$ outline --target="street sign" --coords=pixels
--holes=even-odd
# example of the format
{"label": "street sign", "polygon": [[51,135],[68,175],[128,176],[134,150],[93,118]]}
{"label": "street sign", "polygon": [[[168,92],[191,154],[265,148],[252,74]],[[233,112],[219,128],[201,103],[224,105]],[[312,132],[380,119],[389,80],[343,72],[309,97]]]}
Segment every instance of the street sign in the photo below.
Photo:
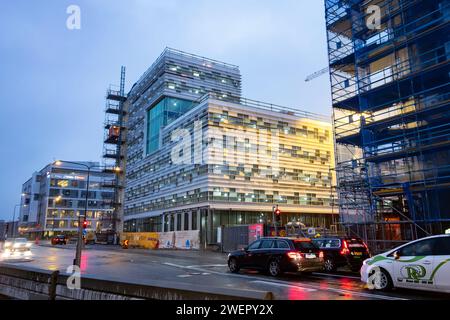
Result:
{"label": "street sign", "polygon": [[83,236],[86,236],[87,235],[87,231],[85,228],[83,231]]}

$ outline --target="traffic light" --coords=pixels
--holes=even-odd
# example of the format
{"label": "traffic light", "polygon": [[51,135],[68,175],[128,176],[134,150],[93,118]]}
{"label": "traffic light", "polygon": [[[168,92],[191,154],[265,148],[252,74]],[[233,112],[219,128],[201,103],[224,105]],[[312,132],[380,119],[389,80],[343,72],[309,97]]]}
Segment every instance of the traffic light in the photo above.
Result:
{"label": "traffic light", "polygon": [[281,213],[280,209],[276,208],[275,213],[275,219],[277,222],[281,221]]}
{"label": "traffic light", "polygon": [[88,222],[89,221],[85,220],[83,222],[83,229],[86,229],[88,226]]}

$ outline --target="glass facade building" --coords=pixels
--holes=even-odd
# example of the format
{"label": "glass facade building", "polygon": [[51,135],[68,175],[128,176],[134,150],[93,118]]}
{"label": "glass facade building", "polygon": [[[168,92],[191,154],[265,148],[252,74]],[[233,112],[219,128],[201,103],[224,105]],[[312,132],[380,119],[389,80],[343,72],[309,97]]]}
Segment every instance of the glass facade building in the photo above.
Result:
{"label": "glass facade building", "polygon": [[273,206],[279,205],[283,212],[283,222],[300,221],[308,225],[326,227],[336,223],[338,210],[333,207],[334,155],[332,127],[325,117],[247,99],[241,97],[241,77],[238,67],[220,62],[167,48],[160,57],[134,86],[128,96],[130,102],[127,141],[126,185],[124,203],[124,232],[159,232],[199,230],[202,244],[215,244],[217,240],[217,228],[223,225],[240,225],[256,223],[271,223]]}
{"label": "glass facade building", "polygon": [[367,240],[374,251],[381,251],[404,242],[422,237],[426,235],[443,233],[450,225],[450,165],[450,124],[449,117],[450,67],[449,63],[450,51],[450,0],[325,0],[326,18],[336,140],[338,180],[341,220],[351,233],[355,233]]}

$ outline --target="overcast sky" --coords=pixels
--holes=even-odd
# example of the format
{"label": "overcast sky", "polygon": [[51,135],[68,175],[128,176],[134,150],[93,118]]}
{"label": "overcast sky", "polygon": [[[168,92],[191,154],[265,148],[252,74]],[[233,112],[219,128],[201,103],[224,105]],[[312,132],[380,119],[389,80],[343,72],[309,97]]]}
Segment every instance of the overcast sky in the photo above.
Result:
{"label": "overcast sky", "polygon": [[[240,66],[243,77],[243,95],[248,98],[269,102],[327,115],[331,114],[329,80],[327,75],[308,83],[303,82],[306,76],[327,66],[326,38],[323,0],[56,0],[1,0],[0,5],[0,84],[1,102],[0,131],[1,143],[0,174],[0,219],[12,219],[14,205],[20,202],[21,185],[35,172],[55,159],[100,161],[102,147],[105,93],[110,83],[118,83],[121,64],[127,67],[127,91],[167,46]],[[81,7],[81,30],[70,30],[66,28],[67,8],[71,3]]]}

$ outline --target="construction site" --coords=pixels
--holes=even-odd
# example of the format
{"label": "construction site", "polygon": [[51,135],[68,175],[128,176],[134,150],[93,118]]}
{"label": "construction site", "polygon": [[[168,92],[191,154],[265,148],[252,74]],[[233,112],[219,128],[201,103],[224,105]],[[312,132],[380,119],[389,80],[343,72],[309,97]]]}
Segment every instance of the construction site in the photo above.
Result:
{"label": "construction site", "polygon": [[335,136],[336,140],[337,174],[341,224],[346,231],[365,240],[373,252],[379,252],[397,245],[429,235],[443,233],[450,225],[450,111],[449,106],[450,84],[450,38],[449,34],[450,0],[325,0],[326,18]]}

